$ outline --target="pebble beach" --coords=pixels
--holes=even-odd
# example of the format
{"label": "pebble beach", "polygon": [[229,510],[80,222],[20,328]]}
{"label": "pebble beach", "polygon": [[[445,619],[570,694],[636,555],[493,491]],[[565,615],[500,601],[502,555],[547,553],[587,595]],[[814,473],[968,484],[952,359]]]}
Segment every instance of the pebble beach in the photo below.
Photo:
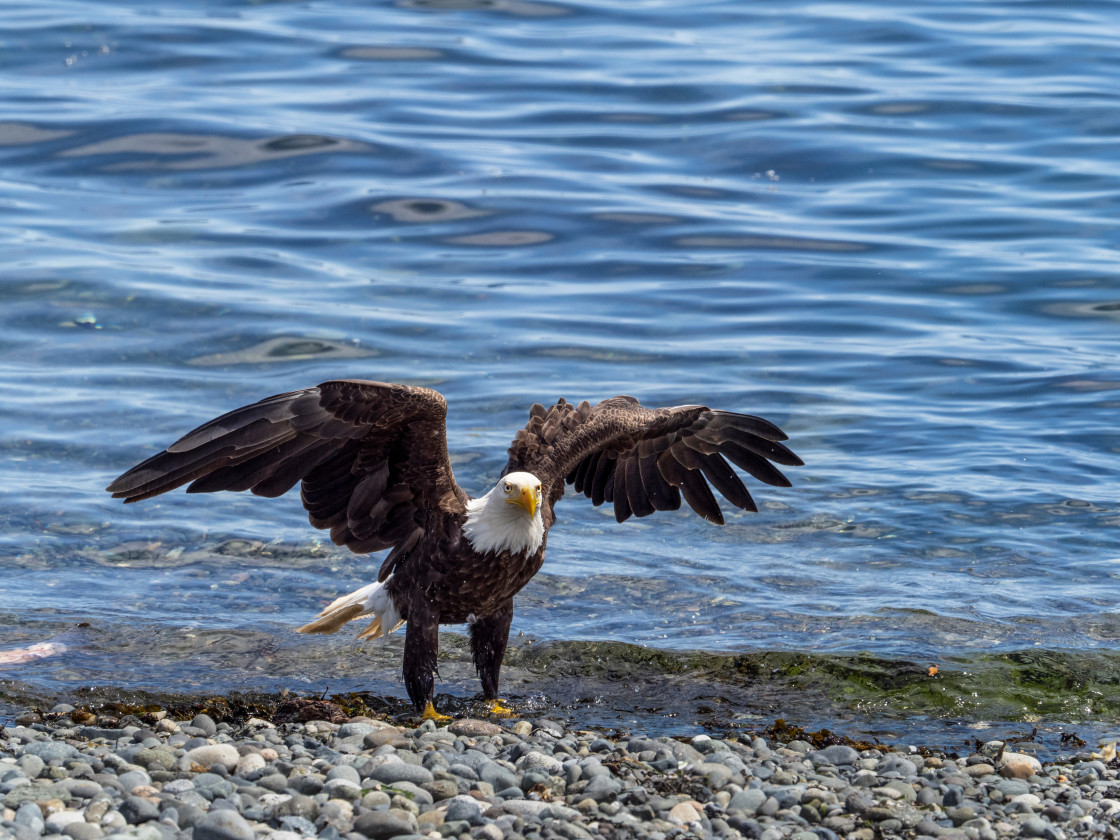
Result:
{"label": "pebble beach", "polygon": [[447,838],[463,840],[587,840],[591,838],[756,838],[760,840],[873,840],[884,837],[992,840],[1005,837],[1120,838],[1120,784],[1114,751],[1088,749],[1045,765],[999,740],[978,744],[974,755],[951,755],[908,747],[863,749],[840,743],[816,748],[804,739],[778,743],[759,737],[726,740],[702,734],[684,739],[589,731],[549,719],[405,723],[358,717],[278,723],[252,717],[236,723],[218,722],[205,713],[180,721],[162,713],[99,720],[63,704],[42,715],[25,715],[0,730],[0,838],[193,840]]}

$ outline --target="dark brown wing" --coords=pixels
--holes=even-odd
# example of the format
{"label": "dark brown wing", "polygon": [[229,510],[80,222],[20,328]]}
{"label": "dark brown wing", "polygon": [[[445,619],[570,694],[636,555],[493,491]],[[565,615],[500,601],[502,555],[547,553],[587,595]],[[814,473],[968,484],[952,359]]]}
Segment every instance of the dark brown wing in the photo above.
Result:
{"label": "dark brown wing", "polygon": [[438,392],[425,388],[358,380],[335,380],[311,388],[273,396],[231,412],[200,426],[160,453],[129,470],[106,489],[116,498],[135,503],[191,482],[187,493],[247,489],[260,496],[277,497],[302,481],[302,500],[313,526],[330,530],[332,540],[360,553],[394,547],[382,568],[381,579],[417,544],[430,511],[462,512],[467,498],[455,482],[448,458],[445,427],[446,402]]}
{"label": "dark brown wing", "polygon": [[519,432],[509,450],[510,458],[505,471],[524,470],[537,476],[550,490],[550,503],[555,503],[563,494],[565,480],[598,505],[611,501],[619,523],[632,516],[647,516],[656,510],[678,510],[682,498],[696,513],[720,525],[724,520],[711,486],[739,509],[758,510],[750,494],[728,461],[766,484],[790,487],[790,482],[771,462],[791,466],[802,466],[802,460],[780,442],[788,438],[776,425],[759,417],[693,406],[652,409],[642,407],[634,397],[617,396],[592,407],[585,401],[576,407],[562,399],[550,409],[534,404],[527,427]]}

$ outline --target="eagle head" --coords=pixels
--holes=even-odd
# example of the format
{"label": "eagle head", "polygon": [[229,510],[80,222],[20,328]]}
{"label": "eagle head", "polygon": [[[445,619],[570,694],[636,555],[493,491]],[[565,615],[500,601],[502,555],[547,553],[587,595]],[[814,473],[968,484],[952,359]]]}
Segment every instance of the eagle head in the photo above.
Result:
{"label": "eagle head", "polygon": [[544,528],[541,513],[542,489],[541,480],[528,472],[512,472],[502,477],[486,495],[469,501],[463,531],[473,548],[480,553],[493,552],[530,555],[540,548],[544,535]]}

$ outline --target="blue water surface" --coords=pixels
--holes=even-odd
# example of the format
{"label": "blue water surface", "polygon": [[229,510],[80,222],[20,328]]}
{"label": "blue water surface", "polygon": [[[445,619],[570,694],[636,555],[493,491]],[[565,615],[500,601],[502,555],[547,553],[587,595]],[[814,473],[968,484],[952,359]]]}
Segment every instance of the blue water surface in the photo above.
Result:
{"label": "blue water surface", "polygon": [[[610,512],[573,496],[562,502],[544,570],[520,598],[513,629],[543,639],[612,639],[667,649],[857,651],[929,661],[992,650],[1120,648],[1120,511],[1118,505],[1120,374],[1120,63],[1112,2],[834,2],[466,0],[162,3],[43,1],[0,6],[0,244],[0,647],[39,641],[83,621],[124,638],[144,631],[155,641],[191,628],[262,631],[284,640],[328,599],[369,581],[380,561],[340,553],[309,527],[297,498],[171,495],[123,509],[102,490],[111,479],[202,421],[246,402],[332,378],[358,377],[432,385],[447,396],[456,477],[473,494],[489,489],[531,404],[633,394],[649,406],[695,403],[760,414],[782,425],[807,466],[790,471],[793,489],[758,487],[759,515],[730,511],[721,530],[684,511],[616,525]],[[19,679],[56,687],[124,677],[109,645],[53,672],[51,659],[20,667]]]}

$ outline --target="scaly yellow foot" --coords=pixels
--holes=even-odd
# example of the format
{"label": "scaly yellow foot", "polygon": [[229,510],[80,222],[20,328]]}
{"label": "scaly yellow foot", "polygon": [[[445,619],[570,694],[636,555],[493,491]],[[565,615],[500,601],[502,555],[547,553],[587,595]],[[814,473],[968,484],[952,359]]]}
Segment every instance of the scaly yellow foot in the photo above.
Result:
{"label": "scaly yellow foot", "polygon": [[429,700],[421,716],[423,720],[432,720],[437,723],[440,723],[452,720],[452,717],[438,713],[435,709],[433,703]]}
{"label": "scaly yellow foot", "polygon": [[499,699],[493,699],[489,701],[488,714],[496,716],[508,716],[513,714],[512,710],[502,705],[506,701]]}

